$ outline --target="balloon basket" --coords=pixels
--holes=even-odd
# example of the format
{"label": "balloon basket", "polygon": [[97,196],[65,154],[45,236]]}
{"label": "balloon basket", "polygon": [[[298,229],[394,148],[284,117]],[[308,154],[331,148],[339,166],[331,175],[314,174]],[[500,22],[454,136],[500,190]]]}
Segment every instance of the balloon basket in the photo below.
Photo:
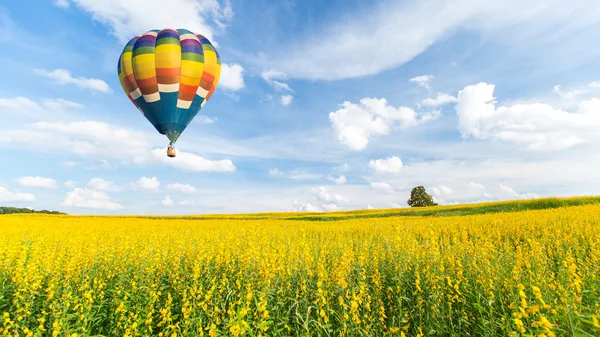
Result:
{"label": "balloon basket", "polygon": [[171,145],[170,145],[167,150],[167,153],[168,157],[176,157],[176,153],[174,147]]}

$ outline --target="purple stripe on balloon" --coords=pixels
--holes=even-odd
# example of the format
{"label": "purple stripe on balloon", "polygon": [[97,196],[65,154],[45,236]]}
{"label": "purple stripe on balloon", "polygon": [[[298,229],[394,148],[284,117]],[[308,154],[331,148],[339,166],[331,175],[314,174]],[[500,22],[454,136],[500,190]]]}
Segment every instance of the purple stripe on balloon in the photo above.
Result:
{"label": "purple stripe on balloon", "polygon": [[200,46],[200,44],[197,40],[193,39],[185,39],[181,41],[182,46],[183,45],[189,45]]}
{"label": "purple stripe on balloon", "polygon": [[140,40],[138,41],[155,41],[156,39],[156,37],[152,35],[144,35],[138,39]]}

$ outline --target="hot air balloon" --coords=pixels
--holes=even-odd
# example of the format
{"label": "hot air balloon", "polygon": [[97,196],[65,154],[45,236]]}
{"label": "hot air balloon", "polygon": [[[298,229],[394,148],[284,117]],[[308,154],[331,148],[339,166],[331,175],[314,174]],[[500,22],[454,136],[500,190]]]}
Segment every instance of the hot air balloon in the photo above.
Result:
{"label": "hot air balloon", "polygon": [[221,64],[218,52],[208,39],[202,35],[183,29],[164,29],[162,30],[152,30],[132,38],[125,46],[119,58],[118,67],[118,74],[121,85],[127,96],[159,133],[165,135],[171,141],[166,154],[170,157],[175,157],[174,144],[188,125],[209,100],[216,88],[220,77]]}

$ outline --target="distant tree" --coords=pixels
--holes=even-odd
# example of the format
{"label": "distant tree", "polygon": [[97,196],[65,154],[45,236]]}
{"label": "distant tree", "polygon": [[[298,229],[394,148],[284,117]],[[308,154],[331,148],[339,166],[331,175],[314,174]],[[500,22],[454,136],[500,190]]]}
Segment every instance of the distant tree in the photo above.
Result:
{"label": "distant tree", "polygon": [[438,204],[434,202],[432,196],[428,194],[423,186],[418,186],[412,189],[410,198],[407,202],[409,206],[414,207],[438,206]]}

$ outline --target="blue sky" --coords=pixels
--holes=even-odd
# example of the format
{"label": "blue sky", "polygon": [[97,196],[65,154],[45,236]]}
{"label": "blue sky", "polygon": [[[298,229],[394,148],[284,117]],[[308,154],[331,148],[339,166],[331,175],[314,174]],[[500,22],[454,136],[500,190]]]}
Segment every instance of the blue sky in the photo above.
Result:
{"label": "blue sky", "polygon": [[[332,1],[104,0],[24,0],[0,4],[0,117],[0,205],[58,210],[74,214],[173,214],[284,211],[328,211],[350,209],[405,207],[411,188],[423,184],[439,203],[445,204],[552,196],[593,195],[600,189],[597,168],[600,163],[600,34],[600,8],[593,0],[469,1],[357,1]],[[124,44],[133,36],[154,28],[188,28],[209,37],[220,53],[223,69],[218,89],[177,142],[178,157],[172,160],[165,155],[168,143],[127,99],[118,82],[116,63]]]}

